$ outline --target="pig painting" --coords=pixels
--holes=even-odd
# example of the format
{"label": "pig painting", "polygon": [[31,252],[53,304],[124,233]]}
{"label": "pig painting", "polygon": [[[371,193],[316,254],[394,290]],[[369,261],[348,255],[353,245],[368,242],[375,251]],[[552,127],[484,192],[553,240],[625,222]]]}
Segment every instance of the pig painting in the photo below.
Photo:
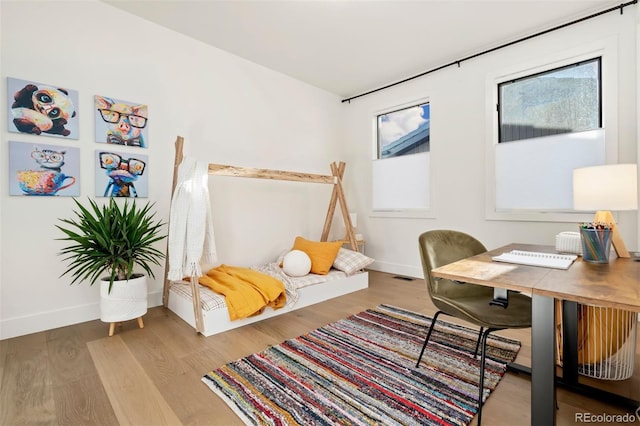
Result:
{"label": "pig painting", "polygon": [[97,95],[95,97],[95,104],[97,112],[96,119],[96,141],[111,144],[133,146],[147,148],[147,137],[148,109],[147,105],[134,104]]}

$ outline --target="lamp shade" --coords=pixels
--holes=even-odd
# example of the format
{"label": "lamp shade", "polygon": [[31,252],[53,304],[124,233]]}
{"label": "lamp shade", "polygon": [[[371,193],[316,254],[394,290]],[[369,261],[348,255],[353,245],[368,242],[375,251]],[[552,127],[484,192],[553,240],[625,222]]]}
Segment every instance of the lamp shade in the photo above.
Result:
{"label": "lamp shade", "polygon": [[638,209],[638,180],[636,164],[616,164],[573,169],[573,205],[575,210],[606,210],[610,211],[633,210]]}

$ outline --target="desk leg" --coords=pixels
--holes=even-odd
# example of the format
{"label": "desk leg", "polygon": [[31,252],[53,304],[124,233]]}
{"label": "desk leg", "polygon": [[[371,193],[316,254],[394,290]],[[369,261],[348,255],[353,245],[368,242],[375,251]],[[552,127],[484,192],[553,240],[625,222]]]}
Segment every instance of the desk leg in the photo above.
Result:
{"label": "desk leg", "polygon": [[535,426],[555,426],[555,321],[555,306],[553,298],[533,294],[532,304],[532,366],[531,389],[531,424]]}
{"label": "desk leg", "polygon": [[563,316],[562,322],[563,326],[562,334],[563,338],[563,366],[562,370],[563,382],[569,385],[576,385],[578,382],[578,357],[577,353],[578,343],[578,310],[576,302],[564,301],[562,310]]}

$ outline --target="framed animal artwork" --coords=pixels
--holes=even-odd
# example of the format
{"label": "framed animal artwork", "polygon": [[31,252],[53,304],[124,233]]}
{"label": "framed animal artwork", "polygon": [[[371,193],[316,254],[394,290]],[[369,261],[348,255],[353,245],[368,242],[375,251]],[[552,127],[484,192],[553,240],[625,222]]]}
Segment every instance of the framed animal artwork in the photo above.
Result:
{"label": "framed animal artwork", "polygon": [[148,106],[146,105],[95,95],[95,102],[96,142],[110,144],[131,146],[148,148]]}
{"label": "framed animal artwork", "polygon": [[95,150],[95,195],[98,197],[117,197],[144,198],[148,197],[148,168],[149,164],[147,155],[134,154],[122,152],[117,152],[110,150]]}
{"label": "framed animal artwork", "polygon": [[10,195],[34,196],[80,196],[80,167],[79,163],[80,153],[80,148],[42,144],[9,141],[9,189]]}
{"label": "framed animal artwork", "polygon": [[79,139],[78,100],[78,92],[55,85],[47,84],[7,77],[7,97],[8,131],[12,132],[75,139]]}

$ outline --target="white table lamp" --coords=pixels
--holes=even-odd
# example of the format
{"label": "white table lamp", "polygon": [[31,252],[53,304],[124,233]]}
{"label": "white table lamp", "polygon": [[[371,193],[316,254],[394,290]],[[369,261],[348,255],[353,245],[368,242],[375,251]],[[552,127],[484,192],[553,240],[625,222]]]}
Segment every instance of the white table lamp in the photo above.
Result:
{"label": "white table lamp", "polygon": [[581,168],[573,170],[573,206],[575,210],[587,210],[596,211],[594,222],[606,223],[612,227],[612,243],[619,257],[630,257],[622,238],[617,228],[611,211],[636,210],[638,206],[638,180],[636,164],[615,164]]}

